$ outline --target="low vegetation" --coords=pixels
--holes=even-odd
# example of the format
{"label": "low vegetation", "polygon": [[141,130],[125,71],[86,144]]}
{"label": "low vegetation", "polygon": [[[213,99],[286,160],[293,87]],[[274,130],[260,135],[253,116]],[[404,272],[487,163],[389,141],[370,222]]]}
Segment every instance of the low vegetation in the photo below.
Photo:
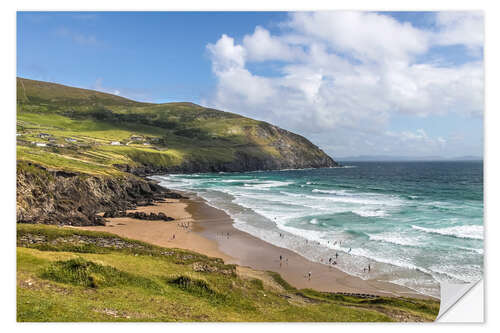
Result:
{"label": "low vegetation", "polygon": [[17,232],[17,321],[432,321],[438,313],[439,305],[437,301],[387,297],[362,298],[305,290],[297,290],[285,282],[278,274],[266,272],[260,280],[237,272],[235,265],[227,265],[218,259],[183,250],[159,247],[138,241],[121,238],[111,234],[50,226],[19,224]]}

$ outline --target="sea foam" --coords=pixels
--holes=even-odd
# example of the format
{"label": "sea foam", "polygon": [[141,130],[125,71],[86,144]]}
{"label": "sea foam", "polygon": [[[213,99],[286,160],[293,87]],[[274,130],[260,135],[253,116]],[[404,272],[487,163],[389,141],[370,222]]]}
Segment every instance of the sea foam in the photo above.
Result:
{"label": "sea foam", "polygon": [[432,228],[428,228],[412,225],[413,229],[428,233],[431,233],[460,238],[478,239],[482,240],[484,231],[483,226],[475,225],[454,226],[452,227],[434,229]]}

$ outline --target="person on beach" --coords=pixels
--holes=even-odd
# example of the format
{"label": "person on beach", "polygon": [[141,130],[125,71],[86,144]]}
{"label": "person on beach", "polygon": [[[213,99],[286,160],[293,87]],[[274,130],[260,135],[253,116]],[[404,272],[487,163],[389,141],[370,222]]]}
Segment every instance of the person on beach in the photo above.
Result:
{"label": "person on beach", "polygon": [[371,267],[369,263],[368,265],[368,272],[372,271],[371,270]]}
{"label": "person on beach", "polygon": [[329,264],[331,264],[332,260],[331,256],[329,259]]}
{"label": "person on beach", "polygon": [[336,252],[335,257],[337,260],[338,257],[338,253]]}
{"label": "person on beach", "polygon": [[348,253],[352,252],[351,251],[351,248],[349,248]]}
{"label": "person on beach", "polygon": [[311,280],[312,273],[310,272],[308,272],[308,280]]}
{"label": "person on beach", "polygon": [[175,235],[174,233],[172,239],[175,240]]}
{"label": "person on beach", "polygon": [[279,257],[280,259],[280,263],[282,260],[282,255],[280,255]]}

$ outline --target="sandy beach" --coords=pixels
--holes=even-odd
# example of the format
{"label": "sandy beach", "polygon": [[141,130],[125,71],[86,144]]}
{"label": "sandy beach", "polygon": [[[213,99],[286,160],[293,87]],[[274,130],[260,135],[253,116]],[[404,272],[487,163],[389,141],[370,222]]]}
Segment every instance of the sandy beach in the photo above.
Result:
{"label": "sandy beach", "polygon": [[[87,230],[103,231],[165,247],[171,247],[192,250],[209,256],[222,258],[225,262],[248,267],[255,270],[267,270],[277,272],[289,283],[298,288],[310,288],[321,291],[336,292],[363,293],[385,296],[400,296],[424,298],[430,297],[401,286],[387,282],[372,280],[365,280],[345,273],[334,267],[308,260],[293,251],[275,246],[233,227],[231,217],[224,212],[206,204],[203,199],[189,193],[184,194],[191,199],[170,199],[152,206],[138,207],[137,211],[158,213],[162,212],[175,219],[169,222],[140,220],[128,217],[116,218],[110,218],[106,226],[81,227]],[[311,272],[311,280],[306,276]]]}

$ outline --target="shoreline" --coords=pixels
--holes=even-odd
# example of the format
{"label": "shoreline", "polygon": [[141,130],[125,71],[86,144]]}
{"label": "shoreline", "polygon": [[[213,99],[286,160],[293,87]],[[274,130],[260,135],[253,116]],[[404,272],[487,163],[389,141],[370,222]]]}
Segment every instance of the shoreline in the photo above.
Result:
{"label": "shoreline", "polygon": [[[106,226],[78,227],[87,230],[104,231],[116,234],[120,236],[143,241],[159,246],[180,248],[223,259],[226,263],[239,265],[239,272],[246,268],[262,271],[272,271],[278,273],[290,284],[298,289],[309,288],[319,291],[330,292],[370,294],[393,297],[410,297],[439,300],[434,297],[419,293],[409,288],[388,282],[372,280],[365,280],[348,274],[335,267],[311,261],[290,250],[276,246],[233,227],[233,219],[225,212],[209,205],[205,200],[192,192],[182,191],[175,191],[189,197],[189,199],[168,199],[151,206],[142,206],[126,212],[138,211],[149,213],[155,213],[162,212],[175,219],[169,222],[140,220],[128,217],[110,218]],[[307,275],[311,271],[311,280]]]}

